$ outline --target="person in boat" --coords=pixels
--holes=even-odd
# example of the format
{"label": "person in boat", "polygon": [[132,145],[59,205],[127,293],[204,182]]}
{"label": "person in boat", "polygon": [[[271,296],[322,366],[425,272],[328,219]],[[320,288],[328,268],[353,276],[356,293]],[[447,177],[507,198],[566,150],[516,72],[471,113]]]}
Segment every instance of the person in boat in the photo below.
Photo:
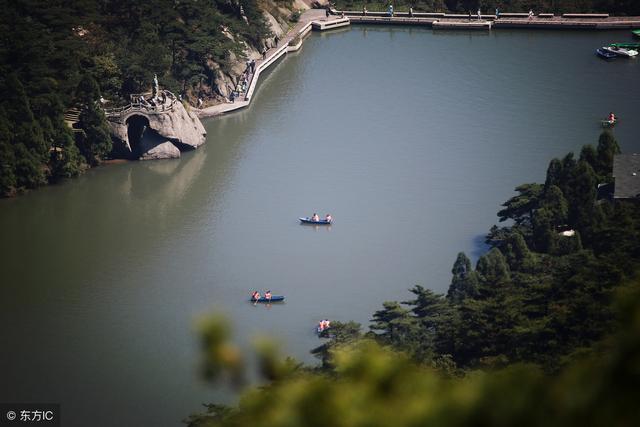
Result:
{"label": "person in boat", "polygon": [[252,300],[257,301],[261,298],[259,297],[261,297],[259,292],[258,291],[254,291],[252,294]]}
{"label": "person in boat", "polygon": [[265,292],[264,298],[267,299],[269,301],[271,301],[272,295],[271,291],[269,290]]}
{"label": "person in boat", "polygon": [[615,114],[612,112],[611,111],[608,117],[608,120],[610,123],[614,123],[616,120]]}
{"label": "person in boat", "polygon": [[325,330],[329,328],[329,321],[326,319],[320,320],[318,328],[319,332],[323,332]]}
{"label": "person in boat", "polygon": [[332,216],[330,214],[326,214],[325,220],[328,222],[331,222],[332,220]]}
{"label": "person in boat", "polygon": [[317,222],[319,221],[319,217],[317,213],[314,213],[311,219],[312,221]]}

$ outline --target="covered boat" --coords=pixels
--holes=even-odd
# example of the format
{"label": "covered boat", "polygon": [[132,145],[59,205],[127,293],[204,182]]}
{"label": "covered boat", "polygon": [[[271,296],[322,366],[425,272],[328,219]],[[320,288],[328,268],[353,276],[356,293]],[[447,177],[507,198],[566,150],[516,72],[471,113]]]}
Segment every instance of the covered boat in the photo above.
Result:
{"label": "covered boat", "polygon": [[604,59],[614,59],[618,56],[614,53],[610,52],[603,47],[604,48],[600,48],[596,49],[596,54],[600,57]]}
{"label": "covered boat", "polygon": [[633,30],[632,32],[635,36],[640,38],[640,29],[635,29],[637,30]]}
{"label": "covered boat", "polygon": [[637,50],[640,49],[640,42],[636,42],[634,43],[612,43],[608,45],[611,47],[615,47],[629,49]]}
{"label": "covered boat", "polygon": [[634,57],[638,55],[638,51],[614,46],[612,47],[607,46],[600,48],[606,51],[614,54],[621,57],[627,57],[629,58]]}
{"label": "covered boat", "polygon": [[256,302],[256,299],[252,297],[250,301],[254,303],[258,302],[259,303],[279,302],[280,302],[284,301],[285,297],[280,295],[274,295],[269,299],[268,299],[264,297],[259,298]]}
{"label": "covered boat", "polygon": [[320,219],[316,221],[309,217],[305,217],[305,218],[300,217],[299,219],[302,224],[326,225],[331,225],[332,221],[324,219]]}

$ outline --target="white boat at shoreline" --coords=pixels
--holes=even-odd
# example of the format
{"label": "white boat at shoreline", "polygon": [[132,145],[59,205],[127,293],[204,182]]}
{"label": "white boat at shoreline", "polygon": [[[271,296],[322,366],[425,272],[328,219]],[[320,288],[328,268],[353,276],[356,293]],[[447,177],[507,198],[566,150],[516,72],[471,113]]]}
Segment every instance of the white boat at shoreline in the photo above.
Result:
{"label": "white boat at shoreline", "polygon": [[631,58],[637,56],[639,51],[631,49],[627,49],[615,46],[608,46],[606,47],[602,47],[602,49],[608,52],[610,52],[618,56]]}

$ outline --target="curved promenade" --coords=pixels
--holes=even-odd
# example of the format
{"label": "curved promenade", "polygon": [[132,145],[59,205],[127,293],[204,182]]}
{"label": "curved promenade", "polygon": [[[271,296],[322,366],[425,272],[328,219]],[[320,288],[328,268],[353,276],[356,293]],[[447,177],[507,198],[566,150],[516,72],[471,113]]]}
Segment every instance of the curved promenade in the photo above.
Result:
{"label": "curved promenade", "polygon": [[301,47],[303,38],[313,29],[321,31],[336,28],[350,24],[349,18],[343,18],[339,16],[332,15],[327,18],[325,10],[311,9],[303,13],[300,18],[300,21],[279,40],[278,45],[268,50],[264,59],[255,61],[255,69],[253,73],[248,75],[248,84],[246,92],[240,97],[233,102],[224,103],[212,106],[202,109],[193,109],[200,118],[215,116],[237,110],[248,106],[254,94],[261,73],[283,56],[289,52],[298,51]]}
{"label": "curved promenade", "polygon": [[427,26],[434,29],[477,30],[486,30],[504,28],[541,29],[594,30],[631,29],[640,28],[640,17],[616,17],[605,14],[565,14],[558,16],[551,14],[541,14],[530,16],[526,13],[503,13],[498,16],[485,14],[471,15],[436,13],[418,13],[398,12],[391,16],[384,12],[340,11],[331,9],[328,18],[324,9],[309,9],[302,14],[298,23],[280,40],[278,44],[267,51],[264,59],[255,61],[255,66],[252,73],[246,75],[247,88],[243,95],[230,102],[219,104],[201,109],[192,108],[199,118],[216,116],[243,108],[249,105],[255,91],[261,73],[287,53],[300,49],[303,39],[312,29],[322,31],[355,24],[365,24]]}
{"label": "curved promenade", "polygon": [[640,17],[619,17],[606,14],[565,14],[558,16],[543,13],[529,17],[529,13],[503,13],[498,16],[491,14],[471,14],[419,13],[397,12],[391,17],[385,12],[369,12],[365,14],[361,11],[340,11],[332,10],[333,14],[346,16],[355,24],[417,25],[428,26],[437,29],[497,29],[501,28],[546,29],[599,30],[630,29],[640,28]]}

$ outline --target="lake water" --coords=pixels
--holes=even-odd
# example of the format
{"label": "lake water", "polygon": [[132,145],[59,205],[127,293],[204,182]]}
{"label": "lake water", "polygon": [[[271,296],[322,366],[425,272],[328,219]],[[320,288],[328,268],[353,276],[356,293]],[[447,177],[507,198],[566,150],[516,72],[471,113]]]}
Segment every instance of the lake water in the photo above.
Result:
{"label": "lake water", "polygon": [[[196,318],[204,313],[224,312],[233,323],[236,340],[246,349],[256,336],[270,336],[282,343],[283,352],[313,364],[309,350],[320,343],[313,331],[318,319],[355,320],[366,324],[383,301],[409,299],[407,289],[417,284],[445,293],[456,254],[463,250],[475,260],[484,249],[483,236],[496,221],[496,213],[518,183],[543,180],[548,161],[589,143],[597,144],[600,120],[613,110],[622,119],[615,132],[624,152],[640,151],[637,117],[640,97],[639,60],[601,61],[592,52],[606,42],[629,40],[629,32],[533,32],[500,30],[490,33],[440,32],[415,28],[358,27],[310,37],[301,51],[283,60],[262,80],[252,105],[244,111],[206,121],[207,145],[176,160],[119,164],[90,171],[78,179],[0,203],[0,341],[0,401],[61,403],[64,426],[176,425],[205,401],[233,402],[233,394],[223,388],[207,386],[199,377]],[[286,304],[255,307],[247,302],[249,291],[256,288],[286,295]],[[298,216],[332,213],[335,223],[330,227],[300,226]]]}

